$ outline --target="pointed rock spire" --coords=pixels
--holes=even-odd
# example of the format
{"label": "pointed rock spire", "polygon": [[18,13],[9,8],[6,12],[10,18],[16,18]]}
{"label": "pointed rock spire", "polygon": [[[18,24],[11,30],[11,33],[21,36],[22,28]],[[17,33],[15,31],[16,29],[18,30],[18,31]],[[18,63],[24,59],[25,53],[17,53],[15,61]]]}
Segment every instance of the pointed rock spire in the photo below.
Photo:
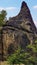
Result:
{"label": "pointed rock spire", "polygon": [[26,7],[27,7],[27,3],[26,5],[25,1],[23,1],[22,4],[21,8]]}
{"label": "pointed rock spire", "polygon": [[26,1],[23,1],[21,7],[20,13],[27,16],[31,16],[30,11],[26,3],[24,2]]}
{"label": "pointed rock spire", "polygon": [[32,18],[30,11],[26,3],[24,2],[26,1],[23,1],[21,7],[21,9],[19,13],[16,17],[14,17],[9,20],[10,22],[5,23],[8,25],[12,25],[14,27],[15,26],[19,26],[17,25],[23,23],[25,26],[27,22],[29,26],[30,23],[30,26],[33,31],[33,33],[36,29],[35,25]]}

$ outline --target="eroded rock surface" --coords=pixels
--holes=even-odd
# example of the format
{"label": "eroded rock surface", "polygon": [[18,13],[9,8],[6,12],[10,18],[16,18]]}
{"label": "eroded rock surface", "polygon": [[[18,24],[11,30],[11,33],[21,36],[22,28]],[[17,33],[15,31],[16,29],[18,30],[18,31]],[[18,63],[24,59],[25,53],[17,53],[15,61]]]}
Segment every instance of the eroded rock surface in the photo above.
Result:
{"label": "eroded rock surface", "polygon": [[34,24],[31,16],[30,11],[26,3],[23,1],[22,4],[21,9],[19,13],[16,17],[10,18],[3,27],[2,32],[2,39],[3,49],[2,47],[3,51],[2,50],[3,54],[3,58],[6,58],[7,56],[13,54],[11,53],[15,53],[14,52],[18,47],[19,46],[24,49],[26,49],[26,46],[31,43],[31,45],[34,41],[36,37],[36,28]]}

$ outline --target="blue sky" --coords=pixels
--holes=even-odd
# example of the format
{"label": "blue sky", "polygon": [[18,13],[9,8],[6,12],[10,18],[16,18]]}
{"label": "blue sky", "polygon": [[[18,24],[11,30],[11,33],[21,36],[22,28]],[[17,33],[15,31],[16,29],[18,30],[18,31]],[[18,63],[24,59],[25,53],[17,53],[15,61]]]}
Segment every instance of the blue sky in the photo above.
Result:
{"label": "blue sky", "polygon": [[37,0],[0,0],[0,11],[3,9],[7,11],[7,18],[15,16],[19,13],[22,1],[25,1],[27,4],[31,12],[32,17],[34,22],[37,28]]}

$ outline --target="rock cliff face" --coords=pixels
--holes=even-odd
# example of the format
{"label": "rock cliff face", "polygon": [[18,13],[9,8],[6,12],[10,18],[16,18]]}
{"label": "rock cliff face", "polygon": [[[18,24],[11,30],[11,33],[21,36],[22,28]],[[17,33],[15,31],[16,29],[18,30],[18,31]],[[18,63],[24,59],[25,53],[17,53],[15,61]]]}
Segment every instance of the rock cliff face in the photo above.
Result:
{"label": "rock cliff face", "polygon": [[31,45],[34,41],[36,37],[36,28],[34,24],[31,16],[30,11],[26,3],[23,1],[22,4],[21,9],[19,13],[16,17],[10,18],[3,27],[2,32],[2,51],[3,49],[2,53],[2,57],[5,58],[9,55],[11,55],[13,52],[14,54],[14,52],[18,47],[19,46],[24,49],[26,49],[26,46],[31,43]]}

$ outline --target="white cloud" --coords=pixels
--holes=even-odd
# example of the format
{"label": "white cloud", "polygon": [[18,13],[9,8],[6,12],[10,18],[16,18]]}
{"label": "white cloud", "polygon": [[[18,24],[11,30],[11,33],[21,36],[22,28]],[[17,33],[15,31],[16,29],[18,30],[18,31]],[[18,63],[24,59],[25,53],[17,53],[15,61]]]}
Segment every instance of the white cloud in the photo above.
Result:
{"label": "white cloud", "polygon": [[32,7],[35,9],[37,9],[37,5],[36,5]]}
{"label": "white cloud", "polygon": [[8,10],[15,10],[17,8],[15,7],[8,7],[4,9]]}
{"label": "white cloud", "polygon": [[34,21],[34,22],[37,28],[37,21]]}
{"label": "white cloud", "polygon": [[4,10],[8,11],[9,10],[15,10],[17,8],[15,7],[9,7],[3,8],[5,7],[0,7],[0,11]]}
{"label": "white cloud", "polygon": [[0,7],[0,11],[4,9],[3,7]]}

